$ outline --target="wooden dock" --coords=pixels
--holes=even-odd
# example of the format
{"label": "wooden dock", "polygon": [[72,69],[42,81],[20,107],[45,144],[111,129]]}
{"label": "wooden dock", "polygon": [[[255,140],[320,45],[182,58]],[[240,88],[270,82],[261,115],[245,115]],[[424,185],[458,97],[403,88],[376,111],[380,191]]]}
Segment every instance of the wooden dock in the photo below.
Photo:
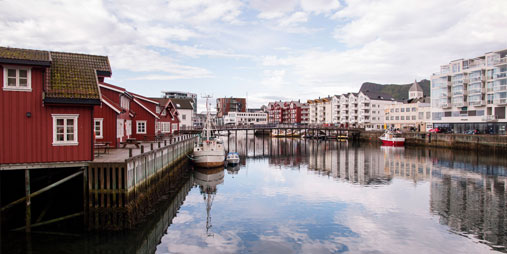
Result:
{"label": "wooden dock", "polygon": [[178,141],[158,145],[149,151],[141,153],[143,146],[137,151],[118,149],[110,154],[89,164],[86,176],[87,187],[86,209],[85,214],[89,215],[85,219],[89,229],[108,230],[116,230],[133,227],[137,221],[148,213],[152,205],[163,195],[168,192],[176,190],[177,179],[186,171],[187,155],[192,151],[196,137],[188,135]]}
{"label": "wooden dock", "polygon": [[[188,167],[188,160],[187,155],[192,152],[193,146],[197,139],[194,135],[187,134],[156,142],[143,143],[137,148],[111,149],[108,153],[96,155],[93,162],[65,163],[61,165],[57,163],[36,165],[3,165],[0,171],[10,172],[10,175],[16,174],[18,180],[20,175],[24,173],[24,192],[22,196],[18,193],[10,197],[7,204],[2,202],[0,212],[2,216],[18,211],[22,203],[25,208],[25,223],[23,227],[19,227],[19,222],[13,230],[23,230],[30,232],[31,228],[50,224],[82,216],[84,224],[89,230],[119,230],[132,227],[145,216],[161,197],[176,190],[182,175],[187,174]],[[50,190],[81,193],[77,194],[74,201],[82,200],[82,208],[68,215],[41,221],[42,215],[35,215],[35,224],[32,214],[32,199]],[[51,183],[34,191],[31,176],[33,170],[45,169],[49,169],[48,174],[52,172],[67,172],[58,180]],[[71,190],[60,187],[64,184],[69,188],[69,181],[82,181],[82,186],[71,184]],[[17,181],[11,184],[18,185]]]}

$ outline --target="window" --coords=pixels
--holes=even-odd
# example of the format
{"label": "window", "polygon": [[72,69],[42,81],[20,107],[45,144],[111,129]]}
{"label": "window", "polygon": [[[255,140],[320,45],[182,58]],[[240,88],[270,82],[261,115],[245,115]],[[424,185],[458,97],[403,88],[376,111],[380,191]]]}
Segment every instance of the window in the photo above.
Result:
{"label": "window", "polygon": [[63,114],[52,114],[53,120],[53,145],[78,145],[78,134],[77,123],[79,115]]}
{"label": "window", "polygon": [[416,120],[416,116],[414,114],[412,117],[412,120]]}
{"label": "window", "polygon": [[137,127],[137,134],[146,134],[146,121],[136,121]]}
{"label": "window", "polygon": [[127,110],[129,110],[129,102],[130,102],[128,98],[124,96],[121,96],[120,101],[121,107]]}
{"label": "window", "polygon": [[416,107],[412,107],[412,112],[416,112],[417,108],[416,110]]}
{"label": "window", "polygon": [[94,126],[95,138],[98,139],[102,139],[103,137],[103,119],[101,118],[95,118],[94,121]]}
{"label": "window", "polygon": [[4,87],[3,85],[4,90],[21,91],[31,91],[31,69],[29,68],[14,67],[4,66]]}
{"label": "window", "polygon": [[117,138],[122,138],[124,135],[124,120],[122,119],[118,119],[117,122]]}
{"label": "window", "polygon": [[401,112],[405,112],[405,108],[401,108]]}
{"label": "window", "polygon": [[401,120],[405,120],[405,116],[401,116]]}
{"label": "window", "polygon": [[395,112],[399,112],[399,108],[397,108],[396,107]]}
{"label": "window", "polygon": [[186,120],[186,115],[184,114],[182,114],[182,120]]}

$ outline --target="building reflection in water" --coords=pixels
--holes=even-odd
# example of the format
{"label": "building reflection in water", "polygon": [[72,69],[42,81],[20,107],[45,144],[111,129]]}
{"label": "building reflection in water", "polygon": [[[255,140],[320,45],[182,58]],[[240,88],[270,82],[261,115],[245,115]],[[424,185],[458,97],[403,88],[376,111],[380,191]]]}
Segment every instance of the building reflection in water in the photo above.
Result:
{"label": "building reflection in water", "polygon": [[497,250],[506,251],[507,239],[507,201],[506,197],[507,181],[507,157],[482,153],[418,147],[398,148],[365,144],[357,145],[334,141],[320,141],[285,138],[249,138],[247,143],[244,136],[232,137],[230,142],[237,146],[231,148],[240,153],[244,161],[246,156],[254,158],[266,157],[272,165],[296,169],[306,166],[309,172],[360,185],[379,185],[388,184],[394,179],[409,180],[415,184],[430,183],[430,212],[439,216],[440,224],[448,226],[451,231],[466,236],[474,237],[486,243]]}

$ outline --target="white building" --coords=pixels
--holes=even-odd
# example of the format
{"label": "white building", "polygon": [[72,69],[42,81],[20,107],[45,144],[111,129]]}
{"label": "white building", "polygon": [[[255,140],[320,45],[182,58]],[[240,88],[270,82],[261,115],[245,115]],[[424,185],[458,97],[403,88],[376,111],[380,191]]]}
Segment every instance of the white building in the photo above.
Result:
{"label": "white building", "polygon": [[172,98],[171,100],[176,107],[179,113],[180,125],[180,130],[191,129],[193,125],[194,112],[194,108],[192,105],[193,99],[184,99]]}
{"label": "white building", "polygon": [[224,116],[224,124],[243,125],[266,125],[268,122],[268,114],[263,112],[229,112],[228,115]]}
{"label": "white building", "polygon": [[379,130],[383,129],[384,119],[384,109],[386,105],[397,103],[391,96],[384,94],[366,91],[364,92],[343,94],[325,98],[308,101],[310,109],[309,118],[311,124],[331,124],[346,128],[350,127],[355,128],[364,128],[368,130]]}
{"label": "white building", "polygon": [[431,122],[431,106],[429,98],[425,97],[422,89],[416,81],[409,90],[409,98],[407,101],[389,105],[385,108],[385,123],[387,128],[396,128],[406,130],[426,131],[432,127]]}
{"label": "white building", "polygon": [[440,73],[434,73],[431,77],[431,92],[432,120],[435,127],[445,127],[457,133],[462,133],[469,130],[473,130],[477,129],[481,132],[498,133],[505,134],[505,129],[507,125],[506,113],[507,97],[507,49],[488,53],[481,56],[469,59],[460,59],[452,61],[448,64],[440,66]]}

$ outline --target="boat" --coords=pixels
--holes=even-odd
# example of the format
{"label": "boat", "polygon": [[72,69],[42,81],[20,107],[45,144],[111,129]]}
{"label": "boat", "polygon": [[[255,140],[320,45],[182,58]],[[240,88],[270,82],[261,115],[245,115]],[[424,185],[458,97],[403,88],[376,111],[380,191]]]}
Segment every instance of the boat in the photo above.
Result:
{"label": "boat", "polygon": [[380,136],[380,140],[381,140],[383,145],[388,146],[404,146],[405,140],[406,139],[401,136],[401,133],[395,132],[389,130],[385,130],[387,131],[381,135],[383,136]]}
{"label": "boat", "polygon": [[236,152],[229,152],[227,155],[226,159],[228,167],[230,165],[232,166],[238,164],[239,164],[240,160],[239,154]]}
{"label": "boat", "polygon": [[213,135],[212,128],[211,117],[210,117],[208,100],[209,96],[206,97],[206,104],[207,112],[206,121],[204,126],[203,131],[198,141],[194,146],[192,160],[195,165],[199,167],[208,168],[219,167],[224,166],[225,162],[225,149],[222,141],[217,137]]}

